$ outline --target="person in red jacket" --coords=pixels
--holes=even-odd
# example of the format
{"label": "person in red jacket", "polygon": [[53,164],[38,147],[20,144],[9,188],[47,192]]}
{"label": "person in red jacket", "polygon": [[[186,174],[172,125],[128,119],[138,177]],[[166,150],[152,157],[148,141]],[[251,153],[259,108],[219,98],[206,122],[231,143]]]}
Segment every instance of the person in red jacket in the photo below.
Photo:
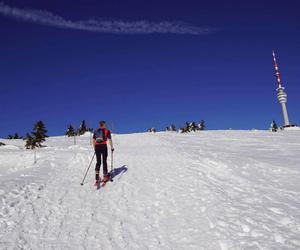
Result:
{"label": "person in red jacket", "polygon": [[104,176],[103,180],[104,182],[108,181],[110,176],[109,175],[107,168],[107,158],[108,154],[107,141],[109,141],[112,153],[114,150],[111,136],[111,132],[106,128],[106,122],[104,121],[100,121],[99,124],[99,128],[98,128],[94,131],[93,138],[93,144],[95,151],[97,161],[95,169],[95,174],[96,184],[100,184],[99,171],[100,173],[101,159],[103,163],[103,176]]}

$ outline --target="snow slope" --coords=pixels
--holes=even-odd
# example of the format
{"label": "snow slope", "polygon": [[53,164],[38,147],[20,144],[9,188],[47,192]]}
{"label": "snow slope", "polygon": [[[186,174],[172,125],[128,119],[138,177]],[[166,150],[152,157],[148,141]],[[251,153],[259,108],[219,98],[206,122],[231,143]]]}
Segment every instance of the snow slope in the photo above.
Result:
{"label": "snow slope", "polygon": [[79,138],[75,147],[72,139],[63,137],[52,137],[47,140],[47,146],[37,151],[37,164],[33,164],[33,151],[23,150],[23,140],[0,140],[9,145],[0,147],[0,249],[222,249],[300,249],[300,131],[293,131],[274,133],[263,131],[204,131],[188,134],[167,133],[147,134],[115,135],[115,181],[108,183],[105,188],[96,191],[93,185],[94,173],[92,168],[83,187],[80,183],[93,152],[89,142],[89,134]]}

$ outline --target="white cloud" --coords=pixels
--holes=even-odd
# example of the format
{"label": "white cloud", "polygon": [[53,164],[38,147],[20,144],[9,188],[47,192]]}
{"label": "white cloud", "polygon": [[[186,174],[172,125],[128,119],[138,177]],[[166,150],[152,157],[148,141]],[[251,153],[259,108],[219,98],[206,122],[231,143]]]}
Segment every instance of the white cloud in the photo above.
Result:
{"label": "white cloud", "polygon": [[51,26],[59,28],[81,30],[93,32],[117,34],[150,34],[155,33],[168,34],[166,33],[175,34],[204,35],[211,33],[214,29],[189,25],[183,22],[170,22],[166,21],[158,22],[151,22],[143,20],[133,22],[129,22],[118,20],[107,20],[107,21],[91,19],[87,20],[74,21],[68,20],[60,16],[52,14],[51,12],[41,10],[27,9],[23,9],[9,6],[2,2],[0,2],[0,13],[1,15],[23,21],[37,23],[43,25]]}

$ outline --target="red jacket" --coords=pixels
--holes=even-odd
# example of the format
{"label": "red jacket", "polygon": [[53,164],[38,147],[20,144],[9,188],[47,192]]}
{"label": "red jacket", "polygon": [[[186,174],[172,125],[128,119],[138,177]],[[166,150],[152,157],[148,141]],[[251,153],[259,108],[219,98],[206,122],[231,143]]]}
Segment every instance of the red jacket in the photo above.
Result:
{"label": "red jacket", "polygon": [[107,129],[105,129],[99,128],[95,130],[93,136],[93,140],[94,138],[95,145],[103,145],[107,144],[107,140],[111,140],[111,132]]}

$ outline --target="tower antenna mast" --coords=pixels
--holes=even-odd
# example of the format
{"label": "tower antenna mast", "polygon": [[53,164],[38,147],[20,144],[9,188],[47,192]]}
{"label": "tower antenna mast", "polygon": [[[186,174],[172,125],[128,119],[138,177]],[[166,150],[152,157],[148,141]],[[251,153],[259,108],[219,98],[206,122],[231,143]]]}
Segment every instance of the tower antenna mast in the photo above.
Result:
{"label": "tower antenna mast", "polygon": [[290,125],[289,120],[286,103],[287,103],[287,95],[285,91],[284,90],[283,84],[281,78],[281,76],[277,62],[277,61],[274,49],[273,52],[273,59],[275,71],[275,73],[277,80],[278,88],[276,89],[277,91],[277,96],[278,100],[281,105],[283,114],[284,124],[283,128],[289,127],[293,127],[293,125]]}

